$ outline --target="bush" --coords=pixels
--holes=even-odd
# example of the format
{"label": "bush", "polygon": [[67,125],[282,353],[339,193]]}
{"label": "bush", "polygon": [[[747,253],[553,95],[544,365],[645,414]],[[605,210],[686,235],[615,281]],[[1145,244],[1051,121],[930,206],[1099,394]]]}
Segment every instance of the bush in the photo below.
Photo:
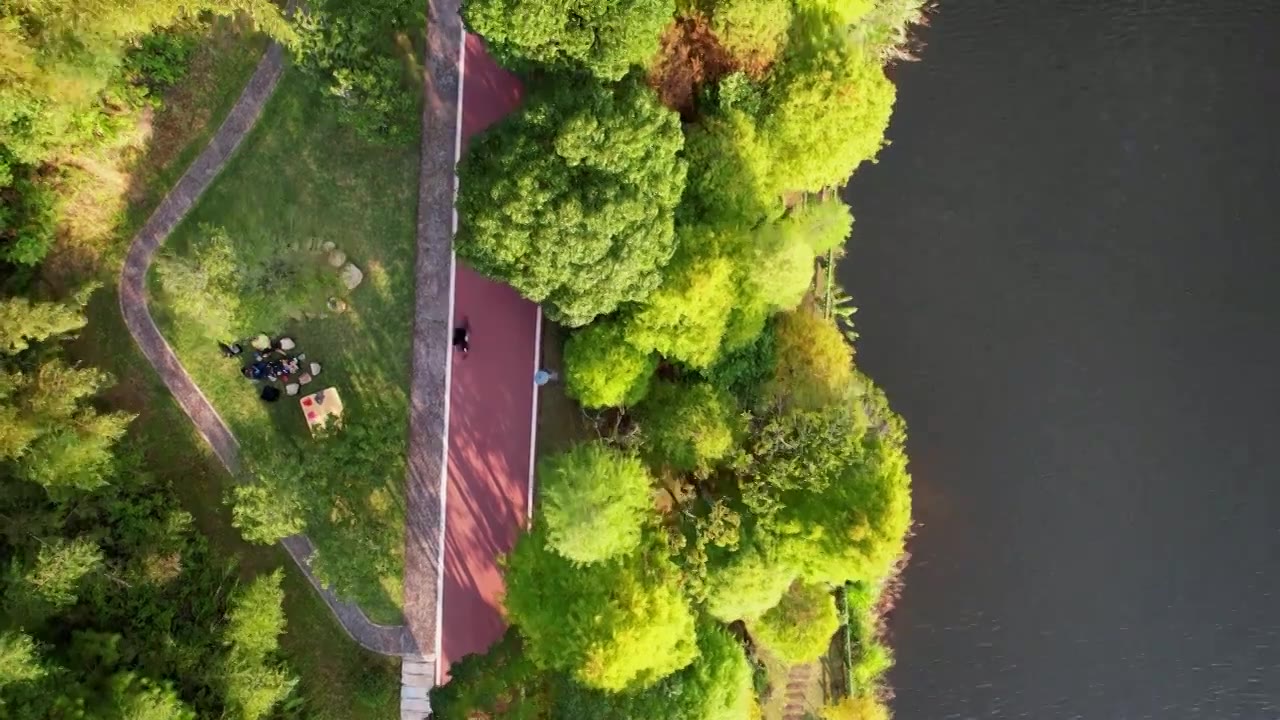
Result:
{"label": "bush", "polygon": [[652,376],[657,366],[657,358],[652,352],[640,350],[626,341],[621,327],[615,321],[599,321],[572,334],[565,345],[564,356],[567,393],[587,408],[632,406],[641,401],[648,392]]}
{"label": "bush", "polygon": [[653,479],[638,458],[596,441],[579,445],[568,451],[547,457],[539,465],[539,480],[541,484],[542,514],[547,526],[547,545],[575,563],[599,562],[630,552],[640,544],[642,525],[653,506],[651,486]]}
{"label": "bush", "polygon": [[885,704],[873,696],[855,696],[846,698],[835,704],[824,708],[821,716],[823,720],[890,720],[891,716],[889,709]]}
{"label": "bush", "polygon": [[783,596],[779,604],[748,624],[752,638],[790,664],[800,664],[816,660],[827,651],[832,637],[840,625],[837,609],[829,587],[823,585],[795,583]]}

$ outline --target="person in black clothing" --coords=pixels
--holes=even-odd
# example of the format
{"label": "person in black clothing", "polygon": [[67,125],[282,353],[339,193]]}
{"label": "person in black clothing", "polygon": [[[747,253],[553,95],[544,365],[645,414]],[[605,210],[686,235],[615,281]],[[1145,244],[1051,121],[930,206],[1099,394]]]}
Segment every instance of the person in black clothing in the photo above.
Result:
{"label": "person in black clothing", "polygon": [[465,356],[469,351],[469,323],[454,328],[453,337],[452,343],[455,350],[461,351]]}

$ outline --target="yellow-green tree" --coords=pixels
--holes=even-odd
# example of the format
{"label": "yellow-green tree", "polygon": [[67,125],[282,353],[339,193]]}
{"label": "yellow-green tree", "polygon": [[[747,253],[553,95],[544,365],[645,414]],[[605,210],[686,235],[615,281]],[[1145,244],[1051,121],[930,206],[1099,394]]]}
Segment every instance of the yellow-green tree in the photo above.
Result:
{"label": "yellow-green tree", "polygon": [[631,552],[640,545],[643,527],[652,509],[652,477],[638,457],[596,441],[577,445],[568,451],[549,456],[540,462],[538,476],[541,487],[542,515],[547,527],[547,545],[576,564],[598,562]]}
{"label": "yellow-green tree", "polygon": [[507,593],[504,603],[510,620],[524,637],[530,658],[542,669],[565,672],[585,686],[610,691],[635,690],[646,688],[692,662],[697,655],[694,614],[680,589],[678,570],[659,546],[642,547],[629,555],[586,565],[576,565],[547,546],[545,526],[540,525],[520,538],[507,561]]}

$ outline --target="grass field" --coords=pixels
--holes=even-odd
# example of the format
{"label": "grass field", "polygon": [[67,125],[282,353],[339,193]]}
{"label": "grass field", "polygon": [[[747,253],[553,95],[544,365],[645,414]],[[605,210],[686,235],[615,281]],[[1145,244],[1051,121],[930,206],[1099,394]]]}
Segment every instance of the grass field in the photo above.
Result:
{"label": "grass field", "polygon": [[88,306],[89,324],[67,350],[72,360],[111,371],[118,383],[103,396],[104,405],[138,414],[125,442],[142,452],[153,474],[169,481],[218,556],[237,559],[243,580],[282,566],[285,570],[287,630],[281,645],[291,667],[301,676],[297,693],[304,705],[303,716],[320,720],[373,720],[396,716],[398,705],[398,660],[370,654],[351,641],[282,549],[244,543],[221,500],[229,479],[135,346],[120,317],[114,281],[128,240],[207,142],[243,88],[265,45],[265,39],[227,21],[215,24],[194,55],[189,75],[166,95],[163,109],[146,115],[144,126],[133,142],[102,156],[93,171],[73,169],[69,200],[77,204],[64,231],[60,265],[51,264],[43,280],[54,289],[68,282],[98,277],[105,284]]}
{"label": "grass field", "polygon": [[[258,399],[258,388],[240,375],[241,362],[223,360],[215,343],[260,333],[291,336],[310,361],[319,362],[324,370],[307,389],[339,388],[348,422],[375,421],[393,447],[364,494],[338,516],[312,516],[308,528],[321,556],[336,557],[359,550],[372,560],[360,578],[347,583],[346,591],[376,622],[398,623],[403,559],[403,457],[411,333],[416,219],[417,146],[381,147],[362,142],[340,124],[303,75],[289,69],[254,130],[193,211],[166,244],[165,252],[187,257],[215,227],[224,231],[233,248],[240,284],[246,288],[237,316],[236,337],[212,337],[208,328],[164,290],[154,270],[151,277],[153,315],[181,360],[240,440],[248,462],[266,461],[285,444],[306,447],[312,442],[296,400],[267,404]],[[319,247],[331,242],[365,273],[362,285],[349,293]],[[329,297],[341,298],[348,310],[338,313],[326,308]],[[326,525],[329,521],[362,525],[340,533]]]}

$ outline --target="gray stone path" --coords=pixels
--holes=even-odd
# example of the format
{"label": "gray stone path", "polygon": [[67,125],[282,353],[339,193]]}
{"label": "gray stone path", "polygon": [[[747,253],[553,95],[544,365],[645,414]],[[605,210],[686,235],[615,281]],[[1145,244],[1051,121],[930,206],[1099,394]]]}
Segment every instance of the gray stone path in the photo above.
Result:
{"label": "gray stone path", "polygon": [[[160,246],[181,221],[220,171],[256,122],[276,86],[284,67],[283,49],[273,42],[260,62],[248,84],[212,140],[165,197],[131,243],[118,284],[120,307],[126,324],[137,345],[229,473],[235,476],[239,471],[238,443],[228,427],[183,367],[153,321],[147,304],[146,275]],[[349,636],[368,650],[387,655],[403,655],[413,645],[405,626],[382,626],[371,622],[359,607],[343,601],[319,583],[308,562],[314,548],[306,536],[293,536],[281,542],[325,601]]]}
{"label": "gray stone path", "polygon": [[416,662],[407,657],[402,668],[401,720],[421,720],[431,715],[427,693],[436,681],[440,629],[438,625],[443,555],[443,504],[447,466],[449,366],[451,352],[455,168],[459,126],[459,94],[462,29],[458,0],[428,0],[417,236],[415,318],[412,359],[406,490],[407,496],[404,594],[406,623],[418,655]]}

